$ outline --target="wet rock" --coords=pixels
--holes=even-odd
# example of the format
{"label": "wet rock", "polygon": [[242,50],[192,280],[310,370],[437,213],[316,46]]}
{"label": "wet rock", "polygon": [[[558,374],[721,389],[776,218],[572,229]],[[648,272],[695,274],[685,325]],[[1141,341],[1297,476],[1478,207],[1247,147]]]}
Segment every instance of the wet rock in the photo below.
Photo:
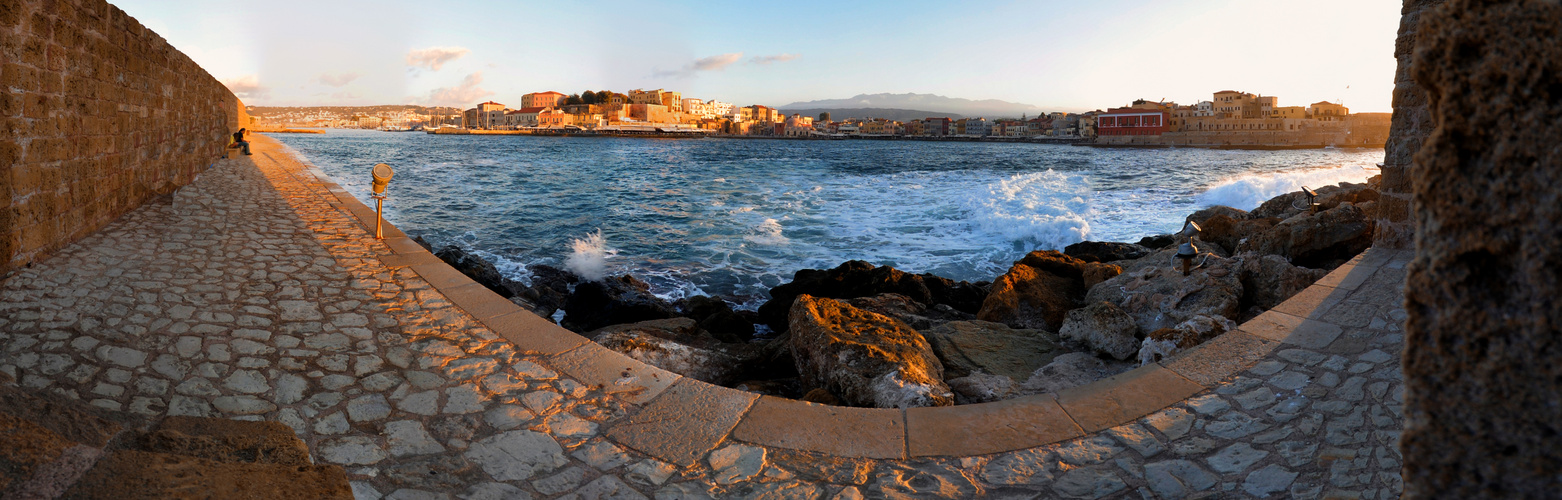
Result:
{"label": "wet rock", "polygon": [[849,405],[887,408],[949,405],[953,403],[952,394],[943,381],[943,367],[922,335],[899,321],[882,315],[861,310],[834,299],[813,297],[805,294],[797,297],[790,314],[790,345],[799,374],[806,388],[825,388]]}
{"label": "wet rock", "polygon": [[1352,204],[1342,204],[1338,207],[1315,214],[1299,214],[1281,222],[1266,231],[1252,236],[1235,249],[1239,252],[1253,251],[1263,254],[1273,254],[1289,258],[1293,264],[1313,268],[1332,268],[1358,254],[1371,245],[1374,222],[1362,209]]}
{"label": "wet rock", "polygon": [[972,283],[963,281],[956,281],[931,274],[925,273],[919,275],[928,289],[932,299],[930,306],[946,305],[955,310],[968,314],[976,314],[979,310],[989,291],[991,283],[985,282]]}
{"label": "wet rock", "polygon": [[753,323],[742,315],[732,310],[731,306],[723,299],[704,296],[695,296],[686,300],[683,304],[688,316],[698,322],[701,328],[724,342],[746,342],[753,338],[755,331]]}
{"label": "wet rock", "polygon": [[1110,302],[1095,302],[1085,307],[1069,311],[1059,334],[1062,338],[1081,343],[1095,351],[1112,357],[1119,360],[1126,360],[1137,356],[1140,345],[1137,326],[1133,317]]}
{"label": "wet rock", "polygon": [[1062,326],[1067,311],[1080,307],[1087,290],[1092,286],[1121,272],[1121,268],[1116,265],[1086,262],[1055,251],[1035,251],[1014,264],[1007,273],[994,282],[993,287],[977,317],[982,320],[1006,324],[1012,327],[1055,331]]}
{"label": "wet rock", "polygon": [[606,326],[677,317],[677,313],[671,304],[657,297],[650,292],[648,284],[627,274],[598,281],[589,281],[578,284],[569,296],[565,306],[566,314],[560,324],[566,328],[579,333],[589,332]]}
{"label": "wet rock", "polygon": [[1277,255],[1262,255],[1254,253],[1245,253],[1238,256],[1242,262],[1239,271],[1239,278],[1243,286],[1244,294],[1242,302],[1243,308],[1254,307],[1265,310],[1273,308],[1328,274],[1327,270],[1306,268],[1293,265],[1285,258]]}
{"label": "wet rock", "polygon": [[1214,205],[1209,207],[1196,211],[1186,217],[1184,221],[1198,224],[1202,227],[1207,222],[1214,217],[1221,216],[1236,220],[1244,220],[1252,218],[1252,214],[1247,211],[1223,205]]}
{"label": "wet rock", "polygon": [[804,294],[824,298],[846,299],[871,296],[887,293],[894,293],[906,296],[919,303],[927,305],[932,303],[932,294],[920,276],[903,272],[888,266],[878,267],[864,261],[849,261],[831,270],[806,269],[797,271],[791,282],[770,289],[771,300],[759,307],[759,318],[777,332],[787,330],[789,316],[794,300]]}
{"label": "wet rock", "polygon": [[1074,257],[1086,262],[1111,262],[1115,261],[1137,259],[1149,254],[1152,250],[1142,245],[1116,242],[1106,242],[1084,241],[1066,246],[1063,253],[1069,256]]}
{"label": "wet rock", "polygon": [[762,347],[754,344],[734,344],[721,342],[700,328],[693,318],[673,318],[610,326],[592,333],[591,338],[603,346],[645,363],[698,380],[719,385],[738,380],[761,354]]}
{"label": "wet rock", "polygon": [[888,266],[878,267],[863,261],[850,261],[830,270],[805,269],[796,272],[792,282],[770,289],[771,300],[762,305],[757,312],[758,320],[778,332],[786,330],[790,305],[799,294],[840,299],[867,297],[890,293],[902,295],[931,310],[944,307],[967,314],[973,314],[980,309],[990,284],[983,282],[973,283],[956,281],[930,274],[909,274]]}
{"label": "wet rock", "polygon": [[1195,267],[1187,277],[1171,267],[1171,262],[1176,249],[1168,248],[1124,266],[1125,272],[1090,289],[1085,300],[1091,303],[1103,301],[1110,302],[1132,316],[1140,332],[1152,332],[1164,328],[1170,328],[1195,316],[1217,316],[1233,319],[1238,317],[1243,290],[1237,271],[1238,260],[1225,258],[1214,254],[1202,254],[1194,260]]}
{"label": "wet rock", "polygon": [[952,321],[921,332],[943,365],[946,378],[964,377],[977,372],[1023,379],[1065,351],[1058,346],[1056,337],[1048,332],[1037,330],[1012,329],[1003,324],[981,321]]}
{"label": "wet rock", "polygon": [[448,245],[433,253],[442,260],[453,268],[485,287],[506,298],[513,297],[515,293],[509,280],[503,277],[494,265],[481,257],[456,245]]}
{"label": "wet rock", "polygon": [[523,299],[533,305],[533,311],[545,318],[550,317],[559,309],[564,308],[570,293],[570,287],[580,281],[579,277],[566,270],[542,264],[533,264],[526,267],[530,275],[531,285],[517,291],[517,297]]}

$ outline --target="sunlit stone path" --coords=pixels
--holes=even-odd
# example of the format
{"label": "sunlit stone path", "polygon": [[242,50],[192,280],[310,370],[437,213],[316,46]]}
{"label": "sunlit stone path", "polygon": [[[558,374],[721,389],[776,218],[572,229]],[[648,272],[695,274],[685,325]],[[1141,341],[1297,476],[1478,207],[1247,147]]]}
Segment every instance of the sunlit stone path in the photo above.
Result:
{"label": "sunlit stone path", "polygon": [[[544,358],[524,356],[428,284],[399,258],[367,232],[317,177],[269,138],[256,137],[255,155],[220,161],[189,187],[134,211],[96,233],[7,278],[0,290],[0,381],[58,393],[104,408],[149,416],[186,415],[275,420],[293,427],[319,462],[346,466],[358,498],[430,499],[571,498],[1247,498],[1395,498],[1400,493],[1398,438],[1401,420],[1402,285],[1409,253],[1372,249],[1320,283],[1326,294],[1304,292],[1254,324],[1228,348],[1254,353],[1236,375],[1192,381],[1212,388],[1132,423],[1043,447],[989,455],[878,460],[840,457],[746,444],[730,437],[685,466],[663,462],[610,439],[607,432],[637,413],[645,402],[607,393],[563,375]],[[1194,355],[1170,363],[1199,363]]]}

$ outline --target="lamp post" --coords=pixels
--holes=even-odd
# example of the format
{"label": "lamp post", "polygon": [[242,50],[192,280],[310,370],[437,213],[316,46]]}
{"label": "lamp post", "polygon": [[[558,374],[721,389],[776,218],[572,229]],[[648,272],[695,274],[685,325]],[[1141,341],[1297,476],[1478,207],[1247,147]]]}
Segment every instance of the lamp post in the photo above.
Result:
{"label": "lamp post", "polygon": [[376,220],[375,235],[376,239],[383,239],[383,202],[386,197],[383,193],[394,175],[393,168],[383,163],[374,166],[370,172],[373,178],[372,187],[373,194],[370,196],[376,200],[376,212],[377,216]]}

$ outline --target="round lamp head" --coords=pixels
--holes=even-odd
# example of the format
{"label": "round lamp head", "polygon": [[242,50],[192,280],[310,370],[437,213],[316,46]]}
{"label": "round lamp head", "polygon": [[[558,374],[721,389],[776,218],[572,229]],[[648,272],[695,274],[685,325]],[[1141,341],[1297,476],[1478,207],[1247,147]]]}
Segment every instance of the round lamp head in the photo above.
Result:
{"label": "round lamp head", "polygon": [[391,180],[394,174],[393,169],[387,165],[382,163],[374,166],[371,171],[373,179],[372,189],[375,194],[382,194]]}
{"label": "round lamp head", "polygon": [[1190,238],[1196,236],[1202,232],[1202,228],[1196,223],[1191,221],[1187,221],[1183,229],[1178,234],[1184,237]]}

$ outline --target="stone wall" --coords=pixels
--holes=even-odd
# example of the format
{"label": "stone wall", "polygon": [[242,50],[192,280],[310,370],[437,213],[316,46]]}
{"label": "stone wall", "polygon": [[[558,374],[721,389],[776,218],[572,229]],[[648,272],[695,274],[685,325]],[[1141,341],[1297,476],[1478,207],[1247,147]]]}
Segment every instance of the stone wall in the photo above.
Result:
{"label": "stone wall", "polygon": [[0,5],[0,123],[0,277],[90,233],[132,209],[184,185],[221,155],[229,134],[248,120],[238,99],[206,71],[121,10],[101,0],[5,0]]}
{"label": "stone wall", "polygon": [[[1406,281],[1405,428],[1401,441],[1406,498],[1555,498],[1562,486],[1562,316],[1562,182],[1562,4],[1554,0],[1453,0],[1422,10],[1415,35],[1411,76],[1425,96],[1395,114],[1429,112],[1430,131],[1407,169],[1413,199],[1416,254]],[[1406,147],[1414,147],[1416,134],[1404,134]],[[1395,105],[1411,101],[1399,93]]]}
{"label": "stone wall", "polygon": [[1395,47],[1397,65],[1393,95],[1394,111],[1382,169],[1382,186],[1376,210],[1377,218],[1374,244],[1381,247],[1410,248],[1414,234],[1413,223],[1412,191],[1410,184],[1410,170],[1413,166],[1413,158],[1432,128],[1431,117],[1424,91],[1412,78],[1412,55],[1423,10],[1442,4],[1445,0],[1404,0],[1401,22]]}

